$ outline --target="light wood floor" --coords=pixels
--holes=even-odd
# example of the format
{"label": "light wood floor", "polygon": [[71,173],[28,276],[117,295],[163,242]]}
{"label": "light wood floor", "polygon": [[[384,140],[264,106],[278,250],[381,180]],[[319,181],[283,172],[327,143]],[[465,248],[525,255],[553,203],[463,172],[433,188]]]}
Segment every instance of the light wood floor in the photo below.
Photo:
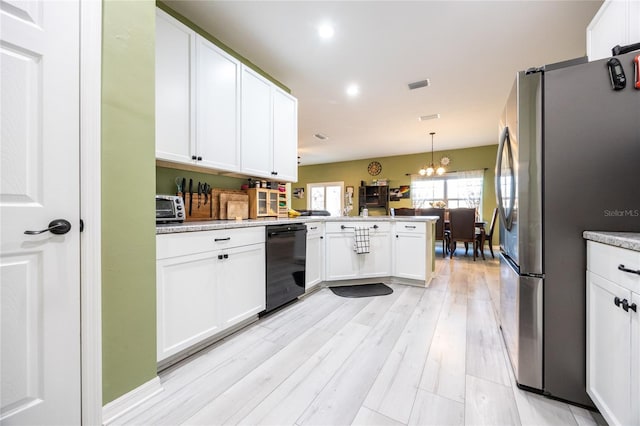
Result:
{"label": "light wood floor", "polygon": [[463,425],[595,425],[604,421],[585,410],[519,390],[511,372],[491,301],[498,291],[498,262],[490,257],[475,262],[460,249],[453,260],[438,258],[436,266],[438,275],[428,289],[393,284],[394,293],[388,296],[352,299],[335,296],[329,289],[323,289],[227,338],[160,376],[164,391],[118,420],[117,424],[170,425],[213,425],[232,424],[255,425]]}

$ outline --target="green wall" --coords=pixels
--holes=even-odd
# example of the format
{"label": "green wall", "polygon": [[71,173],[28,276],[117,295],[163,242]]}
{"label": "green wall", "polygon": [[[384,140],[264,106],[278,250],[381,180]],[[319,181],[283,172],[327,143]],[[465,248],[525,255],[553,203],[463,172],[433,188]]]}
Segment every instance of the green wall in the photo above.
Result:
{"label": "green wall", "polygon": [[178,177],[185,178],[188,186],[189,179],[193,179],[194,183],[194,191],[197,187],[197,182],[206,182],[213,188],[236,189],[241,189],[240,186],[248,182],[247,179],[230,177],[212,174],[208,174],[197,172],[161,167],[156,167],[156,193],[167,195],[175,194],[178,191],[174,180]]}
{"label": "green wall", "polygon": [[[366,159],[298,167],[298,182],[291,185],[295,188],[301,187],[305,189],[305,198],[299,199],[292,197],[292,209],[307,209],[307,190],[306,185],[310,183],[343,181],[345,186],[353,186],[355,190],[354,199],[354,209],[350,215],[358,215],[358,188],[362,180],[370,184],[374,178],[385,178],[389,180],[389,185],[393,188],[403,185],[410,185],[411,177],[406,174],[414,174],[431,158],[430,153],[416,154]],[[483,193],[482,216],[484,220],[489,221],[494,207],[496,207],[494,182],[497,145],[488,145],[479,147],[438,152],[434,152],[434,158],[439,158],[444,155],[450,156],[451,163],[447,171],[460,171],[485,169]],[[382,166],[382,171],[378,176],[373,177],[367,173],[367,165],[374,160],[380,162]],[[390,202],[390,207],[396,208],[403,207],[411,207],[411,199]],[[494,235],[494,245],[497,241],[497,231]],[[379,213],[371,210],[370,214]]]}
{"label": "green wall", "polygon": [[105,404],[156,377],[155,216],[155,123],[155,2],[147,0],[131,1],[104,0],[103,4],[102,89],[102,326],[103,338],[103,400]]}

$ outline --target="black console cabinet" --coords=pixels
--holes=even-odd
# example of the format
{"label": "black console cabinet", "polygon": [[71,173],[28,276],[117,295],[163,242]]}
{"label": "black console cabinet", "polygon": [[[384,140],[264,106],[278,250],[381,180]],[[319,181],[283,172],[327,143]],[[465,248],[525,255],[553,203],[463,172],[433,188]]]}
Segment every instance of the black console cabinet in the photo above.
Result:
{"label": "black console cabinet", "polygon": [[389,207],[389,186],[361,186],[359,189],[359,212],[361,212],[365,207],[369,209],[374,208],[384,208],[387,215]]}

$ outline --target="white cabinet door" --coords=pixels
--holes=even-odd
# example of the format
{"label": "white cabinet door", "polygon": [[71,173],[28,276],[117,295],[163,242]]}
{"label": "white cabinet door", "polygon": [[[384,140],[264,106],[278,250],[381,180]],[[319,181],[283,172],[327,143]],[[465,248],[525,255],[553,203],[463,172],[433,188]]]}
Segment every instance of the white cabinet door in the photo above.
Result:
{"label": "white cabinet door", "polygon": [[273,94],[273,170],[276,174],[273,176],[279,181],[284,181],[297,182],[297,157],[298,141],[297,118],[297,99],[279,89],[275,88]]}
{"label": "white cabinet door", "polygon": [[240,170],[240,154],[239,131],[240,63],[203,37],[196,36],[196,88],[196,155],[201,158],[197,165],[228,171],[236,172]]}
{"label": "white cabinet door", "polygon": [[378,231],[370,228],[370,252],[357,255],[359,264],[360,277],[364,278],[375,277],[382,277],[391,276],[391,243],[389,231]]}
{"label": "white cabinet door", "polygon": [[162,360],[183,350],[220,331],[220,317],[216,303],[216,280],[219,273],[219,261],[217,257],[218,252],[214,251],[192,255],[174,257],[157,261],[157,303],[158,361]]}
{"label": "white cabinet door", "polygon": [[640,17],[640,3],[636,0],[606,0],[602,5],[590,23],[587,28],[587,55],[590,61],[611,57],[612,53],[612,48],[617,45],[623,46],[629,44],[638,42],[640,39]]}
{"label": "white cabinet door", "polygon": [[306,258],[305,277],[305,289],[307,290],[319,284],[323,281],[324,263],[324,224],[320,223],[313,223],[311,224],[307,224]]}
{"label": "white cabinet door", "polygon": [[242,70],[241,103],[241,172],[251,176],[272,178],[273,149],[272,138],[271,83],[243,65]]}
{"label": "white cabinet door", "polygon": [[629,373],[629,367],[631,363],[631,330],[629,313],[624,311],[621,307],[616,305],[615,300],[631,299],[631,292],[589,271],[587,278],[587,391],[609,424],[624,425],[633,424],[631,413],[631,377]]}
{"label": "white cabinet door", "polygon": [[194,119],[195,97],[192,83],[195,78],[195,71],[193,66],[195,47],[195,32],[191,30],[160,9],[156,9],[156,63],[155,67],[156,101],[156,112],[155,116],[156,130],[156,158],[169,161],[185,163],[193,162],[191,158],[195,150]]}
{"label": "white cabinet door", "polygon": [[352,233],[326,233],[326,256],[325,261],[326,267],[325,276],[327,281],[350,279],[358,278],[359,270],[357,256],[353,250],[354,237]]}
{"label": "white cabinet door", "polygon": [[394,262],[393,275],[398,277],[419,280],[425,280],[426,263],[426,239],[424,234],[416,233],[397,233],[394,240]]}
{"label": "white cabinet door", "polygon": [[253,244],[219,252],[223,257],[221,263],[223,271],[217,279],[219,289],[216,298],[222,317],[222,329],[227,328],[255,315],[264,310],[266,302],[265,249],[265,244]]}

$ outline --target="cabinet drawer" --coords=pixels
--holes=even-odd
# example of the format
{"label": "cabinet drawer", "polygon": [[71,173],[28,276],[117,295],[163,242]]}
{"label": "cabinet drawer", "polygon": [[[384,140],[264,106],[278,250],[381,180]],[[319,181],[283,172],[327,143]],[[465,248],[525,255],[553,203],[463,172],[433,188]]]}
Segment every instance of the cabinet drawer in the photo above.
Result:
{"label": "cabinet drawer", "polygon": [[324,224],[320,222],[311,222],[313,223],[308,223],[306,224],[307,232],[307,238],[313,237],[324,234]]}
{"label": "cabinet drawer", "polygon": [[622,265],[626,268],[636,271],[640,270],[640,252],[635,251],[612,246],[592,241],[588,241],[587,248],[587,263],[589,271],[635,292],[640,292],[640,275],[619,270],[619,266]]}
{"label": "cabinet drawer", "polygon": [[[353,233],[354,227],[366,227],[370,229],[370,232],[386,232],[390,231],[390,223],[385,221],[373,221],[369,222],[332,222],[326,223],[326,233]],[[344,229],[342,228],[344,225]]]}
{"label": "cabinet drawer", "polygon": [[210,251],[227,248],[236,247],[265,242],[265,228],[262,226],[253,227],[221,230],[167,234],[158,235],[156,249],[157,259],[162,259],[205,252]]}
{"label": "cabinet drawer", "polygon": [[426,233],[426,222],[408,222],[400,221],[395,223],[395,232],[409,233],[424,234]]}

